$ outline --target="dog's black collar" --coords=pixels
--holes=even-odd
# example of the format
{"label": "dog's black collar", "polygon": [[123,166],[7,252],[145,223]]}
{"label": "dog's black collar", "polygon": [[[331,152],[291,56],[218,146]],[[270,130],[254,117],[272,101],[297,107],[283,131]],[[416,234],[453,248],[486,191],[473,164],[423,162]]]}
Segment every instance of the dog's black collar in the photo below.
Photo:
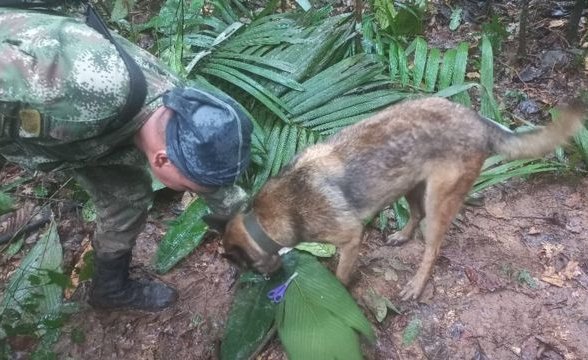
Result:
{"label": "dog's black collar", "polygon": [[268,236],[259,223],[253,211],[250,211],[244,215],[243,222],[246,230],[254,241],[265,251],[270,254],[275,254],[284,247],[279,244],[272,239]]}

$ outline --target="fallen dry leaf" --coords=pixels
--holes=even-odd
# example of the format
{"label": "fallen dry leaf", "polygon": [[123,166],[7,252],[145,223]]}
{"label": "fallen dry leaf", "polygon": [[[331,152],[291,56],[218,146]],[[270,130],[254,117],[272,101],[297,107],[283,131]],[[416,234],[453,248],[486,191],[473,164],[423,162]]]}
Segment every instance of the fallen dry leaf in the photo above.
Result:
{"label": "fallen dry leaf", "polygon": [[395,305],[391,303],[389,299],[381,295],[374,288],[370,288],[364,296],[363,298],[367,306],[371,311],[378,322],[382,322],[387,315],[389,309],[398,314],[401,313]]}
{"label": "fallen dry leaf", "polygon": [[557,275],[551,275],[549,276],[542,276],[541,279],[542,281],[555,286],[560,287],[564,287],[564,281]]}
{"label": "fallen dry leaf", "polygon": [[184,192],[184,193],[181,200],[181,205],[183,210],[187,208],[191,203],[193,201],[198,197],[194,194],[189,192]]}
{"label": "fallen dry leaf", "polygon": [[[72,271],[70,278],[72,286],[65,289],[64,294],[65,299],[70,299],[76,290],[79,284],[79,272],[75,271]],[[88,236],[82,241],[82,246],[84,249],[82,253],[79,258],[78,262],[75,264],[74,269],[82,269],[84,266],[84,257],[88,252],[92,250],[92,246],[89,240]]]}
{"label": "fallen dry leaf", "polygon": [[394,282],[398,281],[398,276],[397,272],[392,269],[389,269],[384,272],[384,277],[386,281],[394,281]]}
{"label": "fallen dry leaf", "polygon": [[480,79],[480,74],[477,72],[468,72],[466,75],[467,78],[471,80],[476,79]]}
{"label": "fallen dry leaf", "polygon": [[564,249],[564,246],[560,244],[556,244],[544,243],[543,246],[541,253],[547,260],[549,260],[562,253]]}
{"label": "fallen dry leaf", "polygon": [[579,262],[571,260],[573,261],[569,261],[565,268],[561,273],[568,279],[572,279],[578,276],[582,275],[582,271],[579,266]]}
{"label": "fallen dry leaf", "polygon": [[540,279],[545,282],[555,286],[562,287],[565,285],[565,281],[570,280],[578,276],[582,275],[582,271],[577,261],[570,260],[562,271],[557,272],[553,266],[547,266]]}
{"label": "fallen dry leaf", "polygon": [[531,235],[536,235],[541,233],[536,227],[532,226],[531,226],[528,231],[528,234]]}
{"label": "fallen dry leaf", "polygon": [[556,19],[558,20],[554,20],[550,21],[549,25],[547,26],[550,28],[556,28],[561,27],[565,25],[566,21],[562,19]]}

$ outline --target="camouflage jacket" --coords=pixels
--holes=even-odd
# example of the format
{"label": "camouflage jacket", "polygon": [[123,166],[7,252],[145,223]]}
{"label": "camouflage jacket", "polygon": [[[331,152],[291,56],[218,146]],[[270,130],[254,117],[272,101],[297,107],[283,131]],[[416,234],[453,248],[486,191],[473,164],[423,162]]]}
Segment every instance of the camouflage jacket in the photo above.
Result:
{"label": "camouflage jacket", "polygon": [[87,26],[82,19],[32,11],[0,8],[0,101],[0,153],[8,159],[29,168],[47,171],[57,168],[70,168],[79,166],[136,163],[144,160],[142,154],[133,146],[132,137],[153,110],[161,105],[161,94],[182,83],[176,76],[160,65],[152,55],[119,36],[114,36],[143,70],[149,88],[143,109],[132,119],[117,119],[118,114],[125,102],[129,89],[129,76],[125,65],[113,44],[93,29]]}

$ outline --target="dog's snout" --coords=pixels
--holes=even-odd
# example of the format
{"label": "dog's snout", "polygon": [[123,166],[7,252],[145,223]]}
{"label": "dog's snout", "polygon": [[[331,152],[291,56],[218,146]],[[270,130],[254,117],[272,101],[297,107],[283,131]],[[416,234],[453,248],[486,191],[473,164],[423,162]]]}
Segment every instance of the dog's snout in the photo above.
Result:
{"label": "dog's snout", "polygon": [[265,274],[270,274],[274,273],[281,268],[282,263],[280,258],[279,255],[271,255],[263,260],[258,262],[254,265],[258,272]]}

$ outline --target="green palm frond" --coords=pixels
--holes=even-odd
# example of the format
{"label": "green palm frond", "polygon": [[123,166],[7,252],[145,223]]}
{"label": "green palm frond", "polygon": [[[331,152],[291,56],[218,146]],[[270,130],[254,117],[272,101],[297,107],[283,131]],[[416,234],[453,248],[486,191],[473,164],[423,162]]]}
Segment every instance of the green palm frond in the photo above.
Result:
{"label": "green palm frond", "polygon": [[522,177],[543,172],[552,172],[566,168],[564,164],[543,160],[517,160],[501,163],[502,158],[499,156],[494,156],[487,159],[482,169],[482,172],[470,192],[475,193],[494,185],[515,177]]}
{"label": "green palm frond", "polygon": [[274,121],[265,129],[268,136],[265,147],[267,151],[268,157],[264,166],[261,171],[257,172],[253,185],[253,191],[258,190],[268,177],[277,175],[282,167],[288,163],[296,153],[325,136],[333,133],[368,116],[381,108],[404,98],[404,94],[388,90],[377,90],[369,85],[377,80],[377,76],[383,72],[383,65],[372,56],[356,55],[325,69],[301,84],[307,91],[299,91],[291,90],[282,95],[281,99],[286,103],[290,110],[290,117],[285,121]]}
{"label": "green palm frond", "polygon": [[303,148],[340,129],[364,118],[385,106],[405,98],[403,93],[384,91],[391,83],[383,77],[384,68],[376,57],[365,54],[344,58],[353,40],[354,22],[348,14],[327,18],[316,24],[308,24],[313,18],[312,12],[301,16],[289,14],[273,15],[258,19],[245,26],[227,24],[225,29],[207,27],[206,33],[201,31],[185,34],[192,49],[183,56],[188,64],[189,78],[203,80],[238,100],[250,112],[256,123],[252,146],[254,164],[244,180],[247,187],[258,190],[269,177],[275,175]]}

